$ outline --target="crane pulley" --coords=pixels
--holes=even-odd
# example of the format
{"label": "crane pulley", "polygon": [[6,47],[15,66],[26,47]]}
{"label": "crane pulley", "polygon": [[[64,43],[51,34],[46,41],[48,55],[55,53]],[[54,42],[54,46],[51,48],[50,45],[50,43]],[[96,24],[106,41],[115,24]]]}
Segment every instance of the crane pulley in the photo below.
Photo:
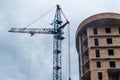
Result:
{"label": "crane pulley", "polygon": [[[61,56],[62,58],[61,53],[62,53],[61,48],[62,47],[61,43],[64,38],[62,35],[63,33],[63,31],[62,31],[67,24],[69,24],[69,22],[67,19],[65,23],[62,22],[61,15],[62,11],[60,6],[58,4],[57,7],[53,23],[54,28],[12,28],[8,31],[10,32],[17,33],[30,33],[32,37],[34,34],[52,34],[54,35],[53,40],[53,80],[62,80],[62,67],[61,65],[62,63]],[[64,17],[65,17],[65,16],[63,13]]]}

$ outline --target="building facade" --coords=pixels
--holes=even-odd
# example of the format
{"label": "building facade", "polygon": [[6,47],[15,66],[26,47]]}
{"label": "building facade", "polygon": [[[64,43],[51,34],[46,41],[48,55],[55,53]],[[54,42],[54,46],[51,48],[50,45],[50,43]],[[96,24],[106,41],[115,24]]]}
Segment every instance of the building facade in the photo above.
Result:
{"label": "building facade", "polygon": [[120,14],[116,13],[101,13],[92,16],[83,21],[79,26],[76,33],[76,48],[78,53],[79,63],[80,80],[120,80]]}

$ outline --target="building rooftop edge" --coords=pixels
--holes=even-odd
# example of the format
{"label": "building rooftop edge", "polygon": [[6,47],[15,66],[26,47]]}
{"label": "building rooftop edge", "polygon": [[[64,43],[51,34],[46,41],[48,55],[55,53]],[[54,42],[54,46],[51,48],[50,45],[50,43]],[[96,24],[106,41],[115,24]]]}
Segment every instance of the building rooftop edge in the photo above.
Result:
{"label": "building rooftop edge", "polygon": [[80,23],[77,29],[76,34],[76,48],[78,52],[78,45],[77,47],[78,43],[78,39],[77,41],[78,38],[78,34],[79,35],[81,29],[84,27],[89,23],[93,21],[99,20],[102,19],[120,19],[120,14],[118,13],[109,12],[107,13],[102,13],[96,14],[92,16],[89,17]]}

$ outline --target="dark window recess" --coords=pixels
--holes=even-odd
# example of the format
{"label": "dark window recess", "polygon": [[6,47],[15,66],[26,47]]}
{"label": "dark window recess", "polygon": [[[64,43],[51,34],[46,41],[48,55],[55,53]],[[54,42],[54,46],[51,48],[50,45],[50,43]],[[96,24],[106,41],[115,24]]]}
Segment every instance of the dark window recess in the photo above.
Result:
{"label": "dark window recess", "polygon": [[95,50],[96,54],[96,57],[100,57],[100,51],[99,50]]}
{"label": "dark window recess", "polygon": [[111,28],[105,28],[106,33],[111,33]]}
{"label": "dark window recess", "polygon": [[95,46],[98,46],[99,45],[98,40],[99,39],[94,39]]}
{"label": "dark window recess", "polygon": [[102,72],[98,72],[98,79],[100,80],[104,79],[103,78]]}
{"label": "dark window recess", "polygon": [[97,34],[97,28],[93,28],[94,30],[94,34]]}
{"label": "dark window recess", "polygon": [[100,68],[101,66],[101,62],[99,60],[97,63],[97,68]]}
{"label": "dark window recess", "polygon": [[107,44],[112,44],[112,38],[107,38]]}
{"label": "dark window recess", "polygon": [[116,61],[109,61],[110,68],[111,67],[116,67],[115,62]]}
{"label": "dark window recess", "polygon": [[112,49],[108,49],[108,55],[114,55],[114,50]]}
{"label": "dark window recess", "polygon": [[120,27],[119,29],[119,35],[120,33]]}

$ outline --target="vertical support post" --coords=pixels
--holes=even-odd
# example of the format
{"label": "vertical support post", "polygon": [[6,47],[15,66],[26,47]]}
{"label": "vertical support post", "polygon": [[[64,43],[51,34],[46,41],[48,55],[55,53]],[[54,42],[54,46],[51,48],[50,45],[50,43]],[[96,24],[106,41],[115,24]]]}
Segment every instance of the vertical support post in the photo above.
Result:
{"label": "vertical support post", "polygon": [[61,58],[61,41],[63,40],[62,35],[62,30],[58,28],[60,27],[62,23],[61,18],[61,9],[59,5],[57,5],[56,14],[55,13],[54,24],[54,31],[55,31],[53,43],[53,80],[62,80],[62,72],[61,63],[62,65]]}
{"label": "vertical support post", "polygon": [[81,44],[82,40],[80,34],[79,37],[79,64],[80,70],[79,68],[80,74],[79,73],[81,79],[81,76],[83,76],[83,67],[82,63],[83,65],[82,60],[82,48]]}

